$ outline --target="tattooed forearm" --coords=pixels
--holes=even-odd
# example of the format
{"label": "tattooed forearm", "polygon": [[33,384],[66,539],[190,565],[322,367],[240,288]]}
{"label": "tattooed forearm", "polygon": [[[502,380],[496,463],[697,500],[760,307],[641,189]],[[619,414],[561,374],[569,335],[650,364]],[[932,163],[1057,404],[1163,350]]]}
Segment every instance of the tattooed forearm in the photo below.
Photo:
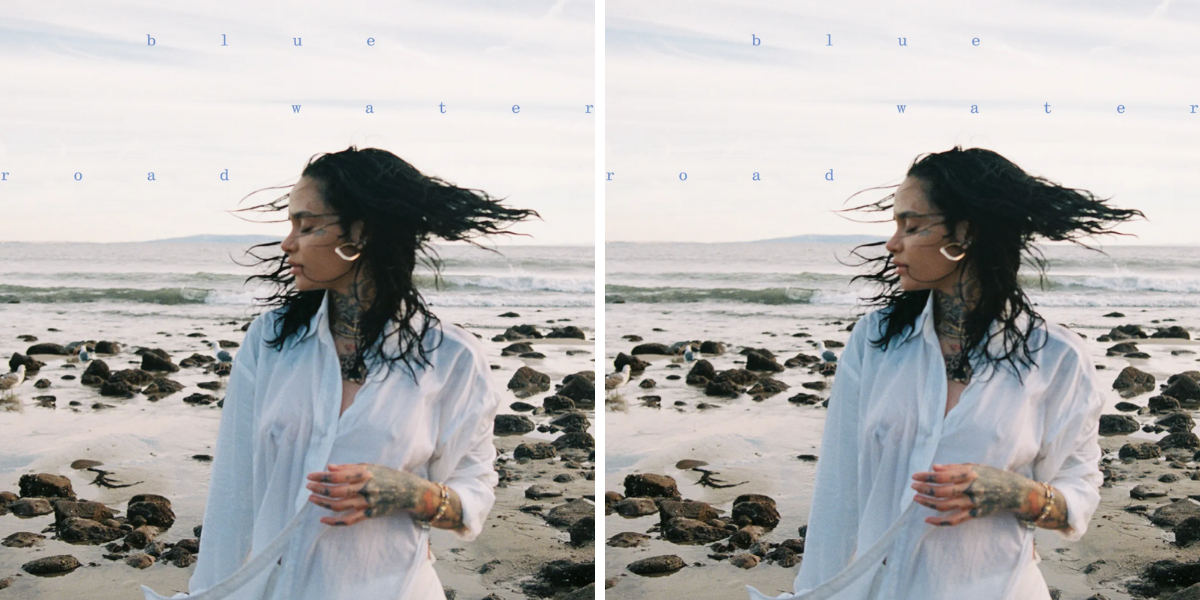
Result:
{"label": "tattooed forearm", "polygon": [[[413,474],[378,465],[369,465],[366,470],[372,475],[363,486],[360,493],[367,501],[366,517],[378,516],[404,510],[411,510],[419,519],[426,520],[434,517],[441,501],[441,493],[439,487],[431,482]],[[446,529],[457,529],[463,525],[461,502],[457,494],[453,489],[447,488],[449,497],[448,505],[441,518],[432,521],[431,526]]]}

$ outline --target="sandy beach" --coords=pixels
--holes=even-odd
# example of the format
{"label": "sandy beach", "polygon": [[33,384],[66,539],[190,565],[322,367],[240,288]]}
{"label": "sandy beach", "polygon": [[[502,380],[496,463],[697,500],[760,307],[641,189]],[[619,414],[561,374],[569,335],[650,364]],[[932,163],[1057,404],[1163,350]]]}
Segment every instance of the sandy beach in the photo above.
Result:
{"label": "sandy beach", "polygon": [[[794,361],[778,373],[755,372],[787,385],[784,391],[754,390],[755,381],[739,382],[737,396],[706,396],[705,387],[686,384],[690,367],[681,356],[654,352],[635,356],[649,364],[605,403],[609,453],[606,474],[606,584],[608,598],[687,597],[695,600],[745,597],[744,585],[752,585],[771,596],[790,590],[802,555],[802,528],[806,523],[825,412],[820,402],[828,397],[833,379]],[[1190,577],[1169,568],[1145,577],[1148,564],[1169,558],[1185,563],[1200,560],[1200,547],[1174,545],[1173,524],[1200,507],[1189,496],[1200,498],[1200,468],[1193,459],[1195,436],[1183,448],[1159,449],[1161,457],[1121,459],[1121,448],[1127,444],[1154,444],[1170,434],[1165,428],[1155,431],[1152,424],[1176,412],[1195,417],[1196,400],[1158,413],[1149,412],[1150,399],[1160,396],[1169,376],[1190,371],[1197,378],[1197,341],[1165,338],[1134,339],[1137,354],[1107,352],[1118,342],[1096,340],[1117,326],[1138,325],[1148,334],[1176,324],[1194,333],[1200,325],[1195,309],[1124,309],[1122,317],[1106,317],[1118,308],[1038,307],[1042,315],[1084,334],[1106,391],[1105,415],[1125,415],[1138,430],[1101,436],[1104,465],[1111,477],[1102,490],[1102,502],[1081,542],[1063,542],[1056,533],[1040,530],[1036,537],[1042,573],[1061,598],[1081,600],[1099,592],[1109,599],[1143,597],[1153,592],[1166,599]],[[718,371],[747,367],[746,348],[767,349],[781,365],[800,354],[816,355],[815,341],[846,342],[853,319],[851,307],[806,307],[803,317],[737,315],[734,326],[666,310],[648,316],[643,305],[608,305],[609,328],[604,370],[608,374],[640,345],[657,342],[666,346],[689,340],[722,342],[725,352],[699,354]],[[1153,376],[1155,384],[1125,399],[1110,385],[1127,365]],[[653,496],[673,481],[680,498],[709,504],[715,512],[631,495]],[[700,524],[666,526],[664,517],[689,513],[699,514]],[[1139,499],[1130,496],[1137,484],[1163,495]],[[731,537],[739,522],[763,527]],[[778,512],[778,523],[771,522],[767,503]],[[1156,515],[1156,510],[1175,501],[1183,502]]]}
{"label": "sandy beach", "polygon": [[[65,344],[78,339],[119,342],[119,353],[93,353],[113,371],[145,367],[139,348],[161,349],[180,370],[151,374],[178,383],[180,390],[153,399],[146,384],[134,384],[131,397],[102,396],[99,385],[80,382],[86,368],[67,356],[43,352],[30,357],[46,364],[22,385],[0,413],[0,492],[21,493],[21,476],[42,473],[65,478],[78,499],[102,503],[116,518],[85,534],[94,539],[107,538],[106,543],[67,543],[53,513],[24,517],[13,513],[12,495],[0,503],[0,539],[25,531],[0,549],[0,597],[125,599],[140,598],[140,584],[167,595],[184,590],[195,564],[183,555],[203,518],[211,461],[226,377],[212,371],[211,364],[190,365],[189,357],[212,354],[206,340],[221,341],[235,354],[247,320],[201,321],[157,320],[154,333],[144,333],[146,320],[139,318],[137,327],[114,318],[101,331],[66,318],[50,327],[27,327],[18,319],[20,304],[7,304],[0,351],[6,358],[41,343]],[[591,309],[570,307],[515,308],[520,317],[501,317],[501,307],[434,309],[446,321],[458,323],[483,338],[496,383],[503,389],[518,369],[526,366],[545,375],[550,381],[520,400],[512,391],[499,413],[517,424],[513,433],[495,438],[502,481],[484,531],[474,542],[462,543],[443,531],[432,537],[437,570],[450,599],[592,596],[587,586],[593,572],[593,541],[571,544],[572,533],[581,540],[589,535],[588,522],[570,527],[594,511],[594,455],[589,442],[594,412],[589,402],[580,401],[574,411],[562,408],[554,387],[570,374],[594,370]],[[146,549],[121,547],[140,514],[130,501],[146,493],[167,499],[175,521],[154,538],[163,545]],[[578,326],[589,339],[547,338],[523,340],[544,357],[501,354],[515,340],[491,341],[509,326],[528,324],[545,334],[557,327]],[[74,556],[81,566],[59,576],[35,576],[22,569],[33,560],[60,555]],[[536,447],[566,437],[550,458],[514,458],[518,446]],[[145,569],[134,568],[125,561],[154,548],[161,556]],[[551,414],[542,407],[548,397],[557,412]],[[534,499],[526,496],[532,485],[540,485]]]}

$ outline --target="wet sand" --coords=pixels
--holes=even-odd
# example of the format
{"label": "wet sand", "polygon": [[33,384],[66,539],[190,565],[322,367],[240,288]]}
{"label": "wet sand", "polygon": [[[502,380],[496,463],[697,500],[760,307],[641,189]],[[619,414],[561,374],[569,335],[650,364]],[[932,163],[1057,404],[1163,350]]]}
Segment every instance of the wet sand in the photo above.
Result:
{"label": "wet sand", "polygon": [[[197,392],[223,398],[225,378],[196,366],[165,375],[185,388],[154,402],[141,393],[130,399],[101,397],[97,387],[80,385],[83,366],[68,364],[65,355],[35,355],[47,365],[18,388],[14,399],[0,415],[0,491],[18,492],[18,478],[25,473],[50,473],[68,477],[78,498],[102,502],[123,516],[133,494],[158,494],[170,499],[177,522],[157,539],[172,543],[193,536],[192,529],[202,521],[211,463],[193,456],[212,454],[221,410],[215,405],[186,405],[181,399]],[[595,483],[586,477],[594,468],[585,451],[573,451],[579,462],[572,469],[560,458],[518,463],[511,452],[520,442],[548,442],[559,436],[555,431],[535,431],[522,435],[496,437],[500,465],[521,478],[502,483],[483,533],[473,542],[459,542],[446,532],[435,532],[432,541],[442,584],[461,598],[481,598],[489,594],[508,599],[526,598],[522,588],[545,562],[558,559],[592,561],[594,544],[571,546],[566,529],[550,526],[540,514],[519,509],[540,503],[547,510],[567,501],[584,497],[594,501]],[[12,579],[0,598],[140,598],[139,585],[147,585],[166,596],[185,589],[195,565],[181,568],[159,561],[143,571],[104,557],[104,545],[72,545],[54,538],[54,514],[25,518],[10,514],[0,515],[0,539],[20,531],[45,534],[43,545],[29,548],[0,547],[0,580]],[[568,374],[594,369],[594,342],[575,339],[529,339],[546,358],[500,357],[500,349],[511,343],[489,341],[508,325],[534,324],[544,333],[554,326],[577,325],[591,337],[592,315],[589,308],[518,308],[521,318],[495,318],[504,308],[438,310],[438,315],[484,337],[495,380],[502,389],[517,368],[525,364],[549,376],[555,385]],[[113,339],[125,347],[119,355],[97,355],[114,370],[138,367],[142,358],[132,353],[139,345],[166,350],[176,364],[193,353],[210,354],[204,340],[242,341],[241,320],[235,324],[228,321],[197,324],[194,331],[178,330],[179,324],[163,320],[154,326],[172,335],[129,335],[90,332],[86,327],[57,324],[58,332],[8,323],[0,355],[24,352],[32,343],[16,339],[16,334],[34,334],[43,342],[65,343],[79,339]],[[61,554],[74,555],[83,566],[63,576],[37,577],[20,570],[27,561]],[[77,459],[98,460],[110,481],[131,487],[111,489],[92,484],[99,472],[70,468]],[[533,483],[550,484],[564,495],[535,502],[524,497],[524,490]],[[40,407],[33,397],[55,395],[55,408]],[[552,390],[522,400],[537,407]],[[535,423],[545,424],[551,415],[526,413]],[[515,414],[508,404],[518,399],[508,393],[501,414]],[[195,387],[201,382],[220,382],[220,389],[208,390]],[[565,472],[573,476],[571,482],[553,482],[552,478]],[[46,390],[33,387],[38,378],[51,381]],[[145,329],[144,320],[128,331]],[[583,410],[591,422],[595,411]],[[199,331],[206,337],[187,337]]]}

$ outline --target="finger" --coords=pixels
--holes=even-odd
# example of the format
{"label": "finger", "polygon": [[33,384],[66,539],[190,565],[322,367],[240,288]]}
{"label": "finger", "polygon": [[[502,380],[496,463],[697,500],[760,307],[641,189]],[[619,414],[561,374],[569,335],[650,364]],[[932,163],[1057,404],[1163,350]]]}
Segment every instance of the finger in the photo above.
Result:
{"label": "finger", "polygon": [[926,518],[924,521],[932,525],[943,526],[954,526],[972,518],[968,511],[964,510],[948,515],[943,515]]}
{"label": "finger", "polygon": [[923,472],[914,474],[912,479],[929,483],[953,483],[968,482],[974,479],[975,473],[970,467],[964,466],[956,466],[960,468],[943,470],[932,472]]}
{"label": "finger", "polygon": [[914,497],[915,501],[925,506],[941,512],[966,510],[969,511],[975,506],[968,498],[960,497],[949,499],[941,499],[918,495]]}
{"label": "finger", "polygon": [[969,487],[970,483],[945,484],[914,483],[911,487],[918,492],[930,496],[941,498],[948,498],[960,496]]}
{"label": "finger", "polygon": [[368,505],[366,499],[360,496],[344,499],[333,499],[325,498],[320,496],[312,495],[309,500],[324,508],[337,512],[341,512],[349,510],[360,510],[365,509]]}
{"label": "finger", "polygon": [[324,524],[336,526],[347,526],[355,524],[365,519],[362,511],[355,511],[346,515],[327,517],[321,517],[320,522]]}
{"label": "finger", "polygon": [[323,483],[339,484],[363,482],[369,479],[369,473],[363,468],[356,468],[352,470],[344,470],[332,472],[317,472],[309,474],[307,478],[311,481]]}
{"label": "finger", "polygon": [[319,483],[310,483],[306,485],[307,489],[317,494],[323,495],[332,498],[345,498],[357,496],[366,484],[366,482],[356,483],[338,485]]}

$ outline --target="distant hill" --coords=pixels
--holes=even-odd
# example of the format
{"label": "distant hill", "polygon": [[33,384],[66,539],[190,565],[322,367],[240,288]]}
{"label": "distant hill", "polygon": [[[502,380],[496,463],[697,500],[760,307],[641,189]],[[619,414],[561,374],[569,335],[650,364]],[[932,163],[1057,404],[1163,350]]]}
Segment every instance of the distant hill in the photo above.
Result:
{"label": "distant hill", "polygon": [[814,243],[859,244],[886,241],[887,238],[883,237],[867,235],[831,235],[808,234],[797,236],[750,241],[745,243]]}
{"label": "distant hill", "polygon": [[190,236],[145,241],[140,243],[232,243],[253,244],[279,241],[283,238],[273,236],[257,235],[222,235],[203,234]]}

